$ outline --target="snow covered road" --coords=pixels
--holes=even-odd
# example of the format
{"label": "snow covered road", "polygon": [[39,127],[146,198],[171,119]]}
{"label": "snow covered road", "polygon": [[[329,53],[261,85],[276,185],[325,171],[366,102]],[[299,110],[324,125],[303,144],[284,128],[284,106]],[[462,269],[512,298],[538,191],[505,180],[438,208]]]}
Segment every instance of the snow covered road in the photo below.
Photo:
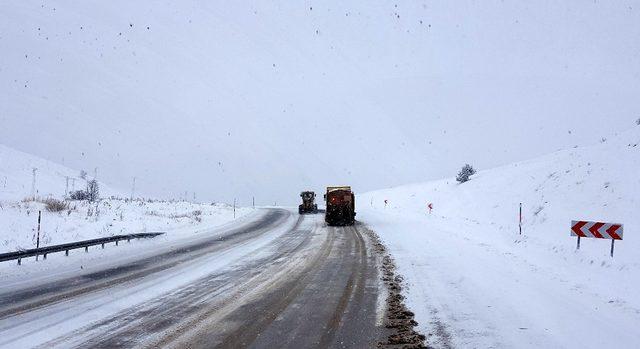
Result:
{"label": "snow covered road", "polygon": [[369,252],[367,239],[354,227],[335,228],[325,226],[321,215],[299,216],[283,209],[268,209],[262,214],[229,228],[221,234],[213,234],[154,249],[153,253],[141,252],[134,261],[117,259],[110,266],[102,265],[73,276],[50,278],[38,284],[16,281],[0,288],[0,347],[15,348],[38,347],[220,347],[225,348],[248,347],[372,347],[382,337],[383,331],[377,323],[379,285],[375,256]]}

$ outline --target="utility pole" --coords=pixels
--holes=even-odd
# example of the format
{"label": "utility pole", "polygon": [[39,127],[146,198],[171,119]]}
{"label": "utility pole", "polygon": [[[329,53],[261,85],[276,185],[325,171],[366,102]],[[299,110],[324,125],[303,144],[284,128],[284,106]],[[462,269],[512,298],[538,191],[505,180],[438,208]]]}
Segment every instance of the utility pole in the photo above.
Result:
{"label": "utility pole", "polygon": [[255,197],[252,197],[252,206],[254,210],[255,208]]}
{"label": "utility pole", "polygon": [[33,168],[32,171],[32,191],[31,196],[34,200],[35,199],[36,191],[36,173],[38,169],[37,168]]}
{"label": "utility pole", "polygon": [[69,190],[69,178],[70,180],[69,176],[66,176],[65,179],[66,179],[65,192],[65,198],[69,197],[68,196]]}
{"label": "utility pole", "polygon": [[235,220],[236,216],[236,200],[234,197],[233,204],[233,217]]}
{"label": "utility pole", "polygon": [[131,198],[129,199],[133,200],[134,198],[135,192],[136,178],[134,175],[133,179],[131,193]]}

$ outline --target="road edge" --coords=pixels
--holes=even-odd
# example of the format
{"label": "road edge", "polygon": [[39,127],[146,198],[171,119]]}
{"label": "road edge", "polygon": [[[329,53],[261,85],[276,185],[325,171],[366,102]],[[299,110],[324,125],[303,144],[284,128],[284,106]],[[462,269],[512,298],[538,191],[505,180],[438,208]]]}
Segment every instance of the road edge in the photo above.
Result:
{"label": "road edge", "polygon": [[386,307],[382,325],[390,331],[385,341],[378,341],[378,348],[392,348],[413,349],[430,348],[426,346],[426,336],[417,331],[418,322],[414,318],[414,313],[410,311],[404,302],[404,297],[402,290],[403,277],[396,272],[396,267],[394,259],[375,231],[370,228],[365,223],[357,222],[362,228],[362,232],[366,234],[371,243],[374,252],[381,259],[380,268],[380,278],[386,289],[386,293],[387,297],[385,301]]}

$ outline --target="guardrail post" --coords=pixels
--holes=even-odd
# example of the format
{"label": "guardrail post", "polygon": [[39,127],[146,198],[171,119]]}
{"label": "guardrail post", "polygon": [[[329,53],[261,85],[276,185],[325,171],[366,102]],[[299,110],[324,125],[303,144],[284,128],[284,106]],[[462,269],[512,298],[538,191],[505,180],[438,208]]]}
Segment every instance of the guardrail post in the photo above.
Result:
{"label": "guardrail post", "polygon": [[130,243],[130,238],[127,238],[127,242]]}
{"label": "guardrail post", "polygon": [[45,259],[46,261],[47,257],[47,254],[45,254],[47,253],[43,254],[43,259]]}
{"label": "guardrail post", "polygon": [[85,252],[88,252],[88,246],[85,246]]}
{"label": "guardrail post", "polygon": [[118,242],[120,241],[116,240],[115,243],[116,246],[118,246]]}
{"label": "guardrail post", "polygon": [[102,249],[104,249],[104,243],[101,244]]}
{"label": "guardrail post", "polygon": [[66,250],[65,252],[65,256],[68,256],[69,254],[69,250]]}
{"label": "guardrail post", "polygon": [[18,258],[18,263],[16,264],[21,265],[21,258]]}

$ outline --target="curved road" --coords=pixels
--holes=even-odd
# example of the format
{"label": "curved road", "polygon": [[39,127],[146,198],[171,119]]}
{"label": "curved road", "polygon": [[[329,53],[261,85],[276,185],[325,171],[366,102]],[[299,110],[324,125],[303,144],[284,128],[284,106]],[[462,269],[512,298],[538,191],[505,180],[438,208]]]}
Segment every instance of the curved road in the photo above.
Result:
{"label": "curved road", "polygon": [[257,219],[228,229],[222,233],[184,241],[139,257],[132,262],[115,262],[108,267],[23,288],[0,289],[0,347],[14,348],[33,347],[87,347],[110,348],[118,347],[237,348],[371,348],[386,335],[380,324],[383,310],[375,256],[370,250],[365,236],[356,227],[326,227],[322,215],[299,215],[283,209],[268,209]]}

